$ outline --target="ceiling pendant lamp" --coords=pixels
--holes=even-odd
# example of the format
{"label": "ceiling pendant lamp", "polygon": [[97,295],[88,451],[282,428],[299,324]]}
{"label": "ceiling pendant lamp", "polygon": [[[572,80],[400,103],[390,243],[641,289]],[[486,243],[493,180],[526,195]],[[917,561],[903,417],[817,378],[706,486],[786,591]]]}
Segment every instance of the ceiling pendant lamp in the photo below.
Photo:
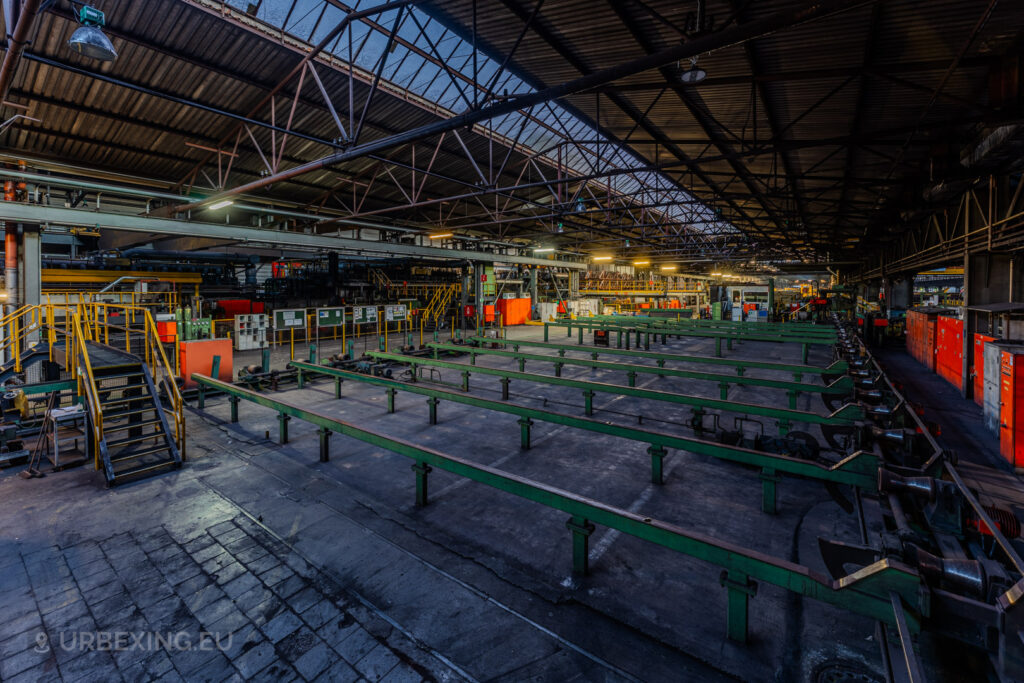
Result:
{"label": "ceiling pendant lamp", "polygon": [[73,34],[68,43],[70,48],[81,55],[102,61],[112,61],[117,58],[117,53],[111,41],[101,29],[105,22],[105,17],[103,12],[88,6],[83,6],[80,10],[78,18],[82,25]]}

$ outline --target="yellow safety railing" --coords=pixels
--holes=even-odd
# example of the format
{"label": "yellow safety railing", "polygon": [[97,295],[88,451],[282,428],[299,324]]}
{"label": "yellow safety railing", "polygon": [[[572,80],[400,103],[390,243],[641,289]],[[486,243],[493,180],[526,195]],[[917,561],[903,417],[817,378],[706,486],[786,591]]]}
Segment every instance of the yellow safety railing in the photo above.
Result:
{"label": "yellow safety railing", "polygon": [[[37,332],[49,342],[50,360],[54,360],[55,349],[60,336],[64,337],[64,366],[78,381],[78,396],[87,397],[93,424],[93,436],[97,450],[102,437],[102,415],[86,342],[91,341],[110,345],[123,343],[124,350],[141,358],[149,366],[155,384],[164,383],[171,409],[163,411],[171,414],[174,420],[173,435],[183,460],[185,456],[185,424],[184,401],[177,383],[175,370],[168,359],[151,312],[147,307],[107,303],[79,302],[75,303],[49,303],[36,306],[24,306],[0,319],[0,331],[3,335],[0,350],[9,351],[16,360],[15,371],[21,372],[21,354],[29,336]],[[63,315],[63,326],[58,321],[58,315]]]}
{"label": "yellow safety railing", "polygon": [[86,397],[85,406],[89,413],[92,430],[91,437],[93,441],[94,465],[96,469],[102,469],[100,447],[103,437],[103,416],[100,407],[99,393],[96,385],[86,342],[90,338],[89,325],[83,325],[81,312],[68,310],[65,318],[69,333],[66,345],[70,351],[70,361],[66,367],[77,378],[78,396]]}
{"label": "yellow safety railing", "polygon": [[[124,351],[140,356],[150,368],[154,383],[159,386],[162,379],[171,405],[169,410],[164,411],[174,417],[174,436],[181,458],[185,460],[185,422],[184,401],[177,383],[175,368],[168,359],[152,314],[148,308],[137,306],[97,303],[82,305],[87,314],[87,319],[92,322],[94,340],[110,345],[111,332],[124,332]],[[133,343],[133,335],[139,340]]]}

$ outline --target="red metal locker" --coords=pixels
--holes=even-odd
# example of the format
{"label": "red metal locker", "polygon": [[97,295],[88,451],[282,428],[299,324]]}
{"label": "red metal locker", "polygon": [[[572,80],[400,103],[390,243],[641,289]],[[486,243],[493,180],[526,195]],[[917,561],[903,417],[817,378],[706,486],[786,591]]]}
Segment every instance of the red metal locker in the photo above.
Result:
{"label": "red metal locker", "polygon": [[1024,467],[1024,354],[1019,350],[1003,350],[1000,355],[1001,360],[1000,369],[1000,452],[1015,468]]}
{"label": "red metal locker", "polygon": [[945,316],[938,316],[936,326],[936,361],[935,370],[939,375],[959,389],[962,385],[963,361],[963,321],[957,318]]}

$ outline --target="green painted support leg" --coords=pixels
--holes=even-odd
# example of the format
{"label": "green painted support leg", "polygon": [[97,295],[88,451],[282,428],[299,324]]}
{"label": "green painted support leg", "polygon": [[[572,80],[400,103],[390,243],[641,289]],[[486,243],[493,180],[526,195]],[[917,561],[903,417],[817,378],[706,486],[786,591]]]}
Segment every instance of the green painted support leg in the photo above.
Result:
{"label": "green painted support leg", "polygon": [[562,367],[563,367],[563,363],[556,363],[554,364],[555,376],[557,377],[561,377]]}
{"label": "green painted support leg", "polygon": [[736,369],[737,376],[742,377],[744,376],[745,370],[746,368],[742,366],[737,366]]}
{"label": "green painted support leg", "polygon": [[567,333],[567,337],[571,337],[572,335],[572,326],[571,322],[566,324]]}
{"label": "green painted support leg", "polygon": [[595,352],[592,352],[591,354],[591,358],[592,360],[597,361],[599,358],[599,353]]}
{"label": "green painted support leg", "polygon": [[410,377],[409,381],[413,383],[417,382],[418,368],[417,364],[413,363],[410,366]]}
{"label": "green painted support leg", "polygon": [[473,352],[470,352],[470,364],[475,366],[476,362],[476,358],[477,354]]}
{"label": "green painted support leg", "polygon": [[270,371],[270,359],[271,357],[269,348],[263,348],[261,356],[261,368],[262,372],[266,373]]}
{"label": "green painted support leg", "polygon": [[715,337],[715,357],[722,357],[722,346],[721,341],[722,341],[720,337]]}
{"label": "green painted support leg", "polygon": [[578,328],[578,342],[581,346],[584,342],[584,330],[582,326]]}
{"label": "green painted support leg", "polygon": [[462,391],[467,392],[469,391],[469,385],[470,371],[464,371],[461,373],[462,379]]}
{"label": "green painted support leg", "polygon": [[790,410],[796,410],[797,406],[797,402],[799,397],[799,392],[795,390],[787,391],[787,396],[789,400],[788,404]]}
{"label": "green painted support leg", "polygon": [[720,400],[727,400],[728,396],[729,384],[725,382],[719,383],[720,393]]}
{"label": "green painted support leg", "polygon": [[667,334],[663,333],[662,336],[661,342],[663,345],[667,344]]}
{"label": "green painted support leg", "polygon": [[593,403],[594,391],[588,389],[583,392],[585,403],[585,416],[593,416]]}
{"label": "green painted support leg", "polygon": [[730,337],[726,339],[727,345],[727,350],[733,350],[733,338]]}
{"label": "green painted support leg", "polygon": [[572,534],[573,573],[584,576],[589,574],[589,538],[595,529],[594,525],[590,524],[586,518],[574,516],[565,524]]}
{"label": "green painted support leg", "polygon": [[519,419],[518,422],[521,428],[521,448],[524,450],[529,450],[531,446],[531,426],[534,424],[532,420],[524,417]]}
{"label": "green painted support leg", "polygon": [[288,443],[288,424],[292,417],[284,413],[278,413],[279,431],[279,443],[283,445]]}
{"label": "green painted support leg", "polygon": [[560,348],[558,351],[558,356],[560,357],[564,357],[565,355],[565,350],[564,348]]}
{"label": "green painted support leg", "polygon": [[808,363],[809,343],[805,342],[801,344],[801,357],[803,365]]}
{"label": "green painted support leg", "polygon": [[309,363],[313,364],[317,363],[317,344],[310,344],[309,349]]}
{"label": "green painted support leg", "polygon": [[[616,330],[617,342],[617,348],[622,350],[623,344],[623,336],[621,330]],[[628,342],[628,335],[627,340]]]}
{"label": "green painted support leg", "polygon": [[395,398],[397,391],[397,389],[393,387],[389,387],[387,390],[387,400],[388,404],[387,411],[390,415],[391,414],[395,413]]}
{"label": "green painted support leg", "polygon": [[652,483],[659,485],[664,484],[663,467],[663,461],[667,454],[667,450],[662,445],[653,445],[648,448],[648,452],[651,457],[651,465]]}
{"label": "green painted support leg", "polygon": [[205,385],[200,384],[198,388],[198,409],[205,409]]}
{"label": "green painted support leg", "polygon": [[796,382],[802,382],[803,373],[801,372],[795,372],[796,373],[793,373],[795,383]]}
{"label": "green painted support leg", "polygon": [[332,432],[325,428],[321,427],[318,431],[319,436],[320,458],[319,456],[320,462],[328,462],[330,458],[329,449],[329,442]]}
{"label": "green painted support leg", "polygon": [[649,333],[645,333],[644,336],[644,349],[648,351],[650,350],[650,340],[651,334]]}
{"label": "green painted support leg", "polygon": [[745,573],[723,571],[720,577],[720,584],[727,589],[728,596],[727,619],[727,632],[729,639],[741,643],[747,643],[748,629],[749,599],[756,595],[757,584],[749,579]]}
{"label": "green painted support leg", "polygon": [[781,419],[778,423],[780,436],[785,436],[789,431],[791,427],[790,421],[786,419]]}
{"label": "green painted support leg", "polygon": [[520,357],[519,359],[518,357],[518,366],[519,372],[524,372],[525,370],[525,358]]}
{"label": "green painted support leg", "polygon": [[[628,330],[625,335],[625,349],[628,350],[631,348],[631,334]],[[620,347],[621,349],[621,344]]]}
{"label": "green painted support leg", "polygon": [[502,385],[502,400],[509,401],[509,387],[510,379],[507,377],[502,377],[500,381]]}
{"label": "green painted support leg", "polygon": [[[657,361],[657,365],[660,369],[665,367],[665,360],[663,359],[658,359]],[[665,376],[659,373],[658,377],[662,378]]]}
{"label": "green painted support leg", "polygon": [[[219,374],[221,361],[221,357],[218,355],[214,355],[212,361],[211,372],[209,376],[215,379],[219,379]],[[228,381],[232,380],[229,376]]]}
{"label": "green painted support leg", "polygon": [[628,387],[636,387],[636,379],[637,373],[634,371],[630,371],[627,373],[628,383]]}
{"label": "green painted support leg", "polygon": [[[439,350],[436,346],[433,349],[433,359],[438,361],[439,357]],[[472,361],[472,353],[471,355],[471,363]]]}
{"label": "green painted support leg", "polygon": [[703,433],[704,429],[703,424],[703,419],[705,415],[705,411],[700,406],[692,410],[691,426],[695,433],[699,436]]}
{"label": "green painted support leg", "polygon": [[767,514],[776,514],[777,508],[777,486],[781,478],[774,469],[764,468],[761,472],[760,477],[762,481],[762,511]]}
{"label": "green painted support leg", "polygon": [[240,398],[236,396],[229,397],[230,407],[230,418],[232,423],[238,423],[238,407],[240,400]]}
{"label": "green painted support leg", "polygon": [[513,344],[512,347],[512,349],[514,353],[518,353],[520,348],[520,345],[518,344]]}
{"label": "green painted support leg", "polygon": [[416,479],[416,505],[421,507],[428,505],[428,476],[432,469],[427,463],[418,462],[411,467],[415,473]]}
{"label": "green painted support leg", "polygon": [[436,397],[429,397],[427,401],[429,408],[429,424],[433,425],[437,425],[437,406],[440,400]]}
{"label": "green painted support leg", "polygon": [[303,370],[299,369],[297,371],[297,387],[300,389],[304,388],[304,381],[305,379]]}
{"label": "green painted support leg", "polygon": [[543,338],[544,342],[548,342],[549,340],[549,324],[545,322],[544,327],[544,331]]}
{"label": "green painted support leg", "polygon": [[342,378],[338,377],[334,379],[335,391],[335,399],[342,399]]}

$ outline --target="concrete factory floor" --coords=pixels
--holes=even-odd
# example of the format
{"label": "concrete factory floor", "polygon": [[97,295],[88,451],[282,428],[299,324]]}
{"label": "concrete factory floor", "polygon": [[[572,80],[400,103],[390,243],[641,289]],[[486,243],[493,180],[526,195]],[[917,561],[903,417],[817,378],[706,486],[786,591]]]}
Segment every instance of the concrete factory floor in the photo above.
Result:
{"label": "concrete factory floor", "polygon": [[[289,444],[278,446],[276,413],[242,401],[239,423],[230,425],[227,399],[210,398],[205,410],[188,413],[189,463],[180,471],[105,491],[99,473],[83,468],[23,481],[13,469],[0,472],[0,606],[0,679],[7,680],[220,680],[235,675],[280,680],[677,680],[821,680],[833,676],[882,681],[873,621],[761,584],[750,607],[750,644],[743,646],[726,640],[726,597],[717,568],[599,526],[590,542],[591,577],[573,578],[566,515],[437,470],[431,476],[431,504],[414,506],[414,475],[406,458],[335,434],[329,463],[319,463],[316,427],[292,419]],[[666,458],[666,484],[651,485],[646,445],[537,422],[530,451],[522,451],[516,417],[442,402],[437,426],[428,425],[425,397],[398,393],[396,414],[387,414],[384,388],[345,381],[342,400],[334,399],[332,381],[320,380],[299,391],[292,383],[274,396],[386,434],[556,486],[825,572],[816,547],[818,536],[858,543],[857,519],[844,513],[820,484],[785,477],[779,485],[779,514],[762,514],[759,472],[681,451]],[[595,418],[622,423],[688,435],[689,407],[600,394],[595,397]],[[187,633],[193,648],[142,645],[111,652],[84,647],[79,633]],[[579,390],[513,381],[511,401],[582,415]],[[746,342],[726,357],[799,363],[799,346]],[[637,386],[717,397],[717,383],[641,375]],[[770,388],[733,389],[730,399],[785,407],[785,394]],[[713,341],[685,338],[651,349],[713,354]],[[566,367],[562,376],[625,384],[623,374]],[[500,399],[499,378],[476,375],[471,383],[472,394]],[[217,635],[226,648],[194,646],[201,630]],[[799,409],[827,413],[818,396],[802,396]],[[827,346],[813,347],[810,364],[825,366],[831,358]],[[510,337],[541,339],[542,327],[512,329]],[[527,372],[551,374],[549,364],[527,363]],[[480,365],[512,366],[506,359],[478,358]],[[457,385],[458,373],[444,370],[441,380]]]}

